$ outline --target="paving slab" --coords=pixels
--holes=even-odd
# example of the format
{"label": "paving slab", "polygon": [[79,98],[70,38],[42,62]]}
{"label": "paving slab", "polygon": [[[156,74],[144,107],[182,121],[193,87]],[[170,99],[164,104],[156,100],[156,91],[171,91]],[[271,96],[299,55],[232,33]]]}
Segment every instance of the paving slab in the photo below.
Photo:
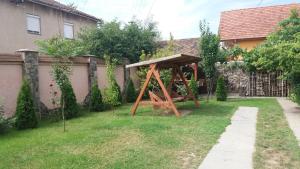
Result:
{"label": "paving slab", "polygon": [[292,130],[298,141],[299,147],[300,145],[300,107],[295,103],[291,101],[286,98],[277,98],[277,100],[281,106],[283,110],[289,125],[289,126]]}
{"label": "paving slab", "polygon": [[198,169],[252,169],[253,167],[252,156],[255,150],[256,126],[258,108],[254,107],[239,107],[237,111],[236,111],[231,119],[231,125],[227,126],[225,131],[219,139],[217,144],[211,149],[206,157],[200,165]]}

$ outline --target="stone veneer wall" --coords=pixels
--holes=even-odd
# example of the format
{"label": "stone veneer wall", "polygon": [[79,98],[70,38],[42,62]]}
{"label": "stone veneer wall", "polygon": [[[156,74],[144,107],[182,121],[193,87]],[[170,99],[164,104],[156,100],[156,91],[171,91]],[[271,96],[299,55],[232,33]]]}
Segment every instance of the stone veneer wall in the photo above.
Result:
{"label": "stone veneer wall", "polygon": [[246,96],[247,94],[247,89],[249,85],[249,73],[240,68],[233,68],[228,65],[222,64],[217,64],[216,66],[218,74],[224,76],[227,86],[228,92],[231,93],[235,93],[240,95],[241,96]]}
{"label": "stone veneer wall", "polygon": [[240,96],[256,96],[279,97],[286,97],[289,95],[290,87],[286,80],[281,80],[282,72],[273,72],[269,73],[263,72],[248,72],[244,70],[243,66],[243,62],[238,62],[236,63],[232,62],[227,64],[216,64],[217,71],[219,75],[223,75],[225,79],[227,86],[228,92],[232,94],[237,94]]}

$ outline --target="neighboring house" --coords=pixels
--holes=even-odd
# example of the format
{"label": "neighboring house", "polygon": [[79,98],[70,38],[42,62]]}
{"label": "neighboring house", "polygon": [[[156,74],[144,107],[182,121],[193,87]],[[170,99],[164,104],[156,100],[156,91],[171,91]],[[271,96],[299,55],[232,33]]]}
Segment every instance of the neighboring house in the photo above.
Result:
{"label": "neighboring house", "polygon": [[[175,53],[181,53],[188,54],[192,55],[197,56],[199,55],[198,50],[198,44],[199,38],[191,38],[187,39],[175,39],[174,42]],[[159,47],[162,48],[167,46],[168,45],[168,41],[160,41],[159,43]]]}
{"label": "neighboring house", "polygon": [[47,39],[59,35],[69,39],[76,38],[78,33],[82,28],[91,27],[96,27],[99,22],[103,22],[100,19],[77,10],[70,6],[65,5],[53,0],[0,0],[0,19],[1,23],[0,30],[0,53],[13,53],[17,50],[26,48],[27,49],[37,50],[37,47],[35,43],[36,40]]}
{"label": "neighboring house", "polygon": [[272,6],[252,8],[242,9],[227,11],[222,12],[221,15],[219,29],[219,33],[222,45],[229,48],[237,44],[242,48],[249,50],[252,49],[265,40],[268,35],[273,32],[278,28],[278,23],[283,20],[289,17],[291,9],[300,9],[300,4],[296,3],[298,4],[293,4]]}

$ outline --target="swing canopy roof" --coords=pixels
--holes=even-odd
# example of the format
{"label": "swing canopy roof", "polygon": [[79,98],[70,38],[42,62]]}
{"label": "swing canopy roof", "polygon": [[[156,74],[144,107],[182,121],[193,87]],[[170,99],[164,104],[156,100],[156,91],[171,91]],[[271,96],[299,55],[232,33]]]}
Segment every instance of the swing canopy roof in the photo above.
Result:
{"label": "swing canopy roof", "polygon": [[174,65],[179,66],[184,66],[188,64],[195,63],[199,62],[201,59],[200,57],[186,54],[175,54],[177,55],[173,55],[160,58],[143,61],[132,64],[126,65],[126,68],[139,67],[147,67],[152,64],[157,64],[161,67],[166,68],[170,68],[174,66]]}

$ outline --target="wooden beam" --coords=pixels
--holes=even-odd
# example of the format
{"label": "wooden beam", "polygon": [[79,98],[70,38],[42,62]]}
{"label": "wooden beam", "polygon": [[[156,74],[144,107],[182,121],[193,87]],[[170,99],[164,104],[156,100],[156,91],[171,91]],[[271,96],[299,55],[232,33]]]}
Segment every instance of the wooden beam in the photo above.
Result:
{"label": "wooden beam", "polygon": [[131,110],[132,115],[134,116],[137,108],[141,100],[143,95],[144,95],[146,89],[150,81],[154,71],[156,68],[156,64],[152,64],[151,66],[150,64],[150,68],[147,73],[146,79],[140,92],[134,105]]}
{"label": "wooden beam", "polygon": [[199,107],[199,105],[198,101],[194,95],[187,82],[182,72],[178,66],[177,68],[176,68],[179,75],[187,89],[189,94],[193,99],[196,106],[197,107]]}
{"label": "wooden beam", "polygon": [[197,80],[198,82],[198,63],[196,62],[197,63],[193,63],[194,77],[196,82]]}
{"label": "wooden beam", "polygon": [[167,88],[168,92],[170,95],[171,97],[172,95],[172,86],[174,82],[177,77],[177,73],[173,67],[172,70],[172,77],[169,84]]}
{"label": "wooden beam", "polygon": [[153,72],[154,77],[155,77],[159,84],[164,94],[164,95],[169,103],[170,106],[173,111],[177,117],[181,116],[180,112],[177,109],[174,103],[173,102],[173,101],[164,85],[161,79],[160,80],[160,76],[157,69],[156,68]]}

